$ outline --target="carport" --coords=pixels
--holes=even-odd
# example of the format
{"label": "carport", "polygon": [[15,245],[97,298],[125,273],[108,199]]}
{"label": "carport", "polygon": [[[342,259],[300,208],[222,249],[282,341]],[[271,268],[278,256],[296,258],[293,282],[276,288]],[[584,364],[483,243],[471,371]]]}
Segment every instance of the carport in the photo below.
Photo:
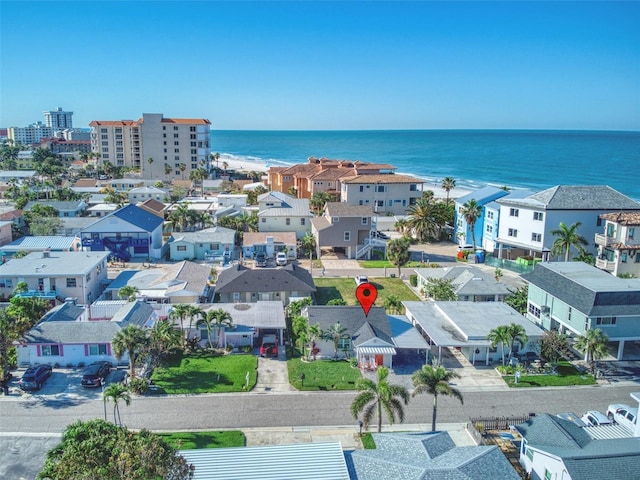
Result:
{"label": "carport", "polygon": [[391,330],[391,337],[399,355],[404,351],[412,351],[421,356],[424,350],[425,362],[428,359],[429,345],[419,332],[406,317],[389,315],[388,319]]}

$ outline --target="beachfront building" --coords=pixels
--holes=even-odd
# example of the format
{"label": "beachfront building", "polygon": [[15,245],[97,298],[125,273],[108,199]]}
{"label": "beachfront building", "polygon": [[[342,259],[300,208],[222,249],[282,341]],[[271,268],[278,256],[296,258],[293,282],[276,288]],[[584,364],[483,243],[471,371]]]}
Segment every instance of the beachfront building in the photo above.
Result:
{"label": "beachfront building", "polygon": [[294,189],[298,198],[311,198],[314,193],[322,192],[339,197],[341,190],[341,179],[354,177],[359,175],[393,173],[396,167],[386,164],[374,164],[360,161],[338,160],[310,157],[306,164],[298,164],[288,167],[271,167],[268,171],[268,184],[271,190],[285,193],[289,193]]}
{"label": "beachfront building", "polygon": [[[455,200],[455,211],[454,224],[456,229],[454,239],[461,245],[472,245],[475,235],[475,247],[480,248],[484,248],[483,241],[485,226],[484,224],[487,214],[485,206],[498,199],[508,195],[509,192],[500,188],[491,186],[487,186],[480,189],[460,197]],[[481,215],[476,219],[472,235],[471,227],[467,222],[463,214],[465,208],[465,204],[473,199],[481,208]],[[492,225],[490,229],[493,230],[493,223],[496,219],[491,212],[490,222]]]}
{"label": "beachfront building", "polygon": [[301,239],[306,235],[311,232],[311,219],[313,215],[310,210],[309,200],[295,198],[280,192],[277,191],[273,192],[266,192],[258,197],[258,228],[260,232],[294,232],[297,239]]}
{"label": "beachfront building", "polygon": [[27,291],[20,294],[24,296],[36,296],[48,299],[63,299],[69,297],[76,297],[79,303],[88,304],[99,297],[107,280],[107,252],[56,252],[44,251],[31,253],[24,257],[10,260],[0,266],[0,297],[7,298],[12,295],[18,283],[24,281],[27,285]]}
{"label": "beachfront building", "polygon": [[609,350],[613,356],[619,360],[640,360],[640,280],[614,277],[606,272],[583,262],[543,262],[538,264],[532,272],[523,276],[528,283],[528,295],[527,318],[546,330],[555,330],[573,337],[584,334],[590,329],[600,329],[609,337]]}
{"label": "beachfront building", "polygon": [[57,155],[68,153],[77,153],[79,154],[91,152],[91,144],[90,140],[67,140],[63,138],[59,138],[43,138],[40,142],[40,147],[48,150]]}
{"label": "beachfront building", "polygon": [[604,233],[596,233],[595,242],[598,247],[598,254],[596,260],[596,267],[609,272],[615,276],[624,275],[631,275],[635,277],[640,277],[640,212],[620,212],[606,214],[599,216],[604,222]]}
{"label": "beachfront building", "polygon": [[546,260],[557,237],[551,234],[552,230],[558,229],[561,222],[569,227],[578,221],[582,223],[576,232],[590,242],[583,248],[594,256],[597,252],[594,244],[589,241],[602,231],[603,223],[601,215],[608,213],[616,213],[621,211],[640,212],[640,204],[608,186],[577,186],[559,185],[523,198],[514,198],[506,197],[496,200],[500,205],[500,219],[497,243],[497,258],[515,260],[519,257],[540,258]]}
{"label": "beachfront building", "polygon": [[55,129],[47,126],[41,122],[37,122],[25,127],[10,127],[8,130],[8,139],[15,145],[30,145],[39,144],[42,139],[54,137]]}
{"label": "beachfront building", "polygon": [[356,206],[341,202],[326,202],[322,216],[311,218],[312,226],[312,234],[315,239],[318,259],[320,258],[322,248],[331,248],[335,254],[341,254],[350,259],[359,258],[370,251],[371,220],[373,215],[371,206]]}
{"label": "beachfront building", "polygon": [[73,128],[72,118],[73,116],[73,111],[63,111],[61,107],[57,107],[54,111],[43,111],[46,126],[56,130],[70,129]]}
{"label": "beachfront building", "polygon": [[[482,238],[480,244],[481,248],[490,253],[494,252],[496,248],[496,239],[498,238],[500,215],[500,204],[496,201],[490,201],[484,205],[484,217],[482,234]],[[515,189],[509,191],[507,195],[501,198],[523,198],[533,194],[535,192],[525,189]]]}
{"label": "beachfront building", "polygon": [[376,215],[399,215],[406,214],[408,207],[414,205],[421,196],[424,181],[410,175],[394,174],[370,174],[360,175],[349,178],[343,178],[341,182],[341,201],[351,205],[370,206]]}
{"label": "beachfront building", "polygon": [[210,152],[210,121],[206,119],[192,119],[164,118],[162,114],[144,114],[139,120],[103,121],[95,120],[90,123],[91,131],[92,151],[100,156],[101,162],[108,161],[113,165],[120,167],[132,167],[141,170],[143,178],[150,179],[161,178],[168,181],[176,179],[188,179],[191,171],[208,164]]}

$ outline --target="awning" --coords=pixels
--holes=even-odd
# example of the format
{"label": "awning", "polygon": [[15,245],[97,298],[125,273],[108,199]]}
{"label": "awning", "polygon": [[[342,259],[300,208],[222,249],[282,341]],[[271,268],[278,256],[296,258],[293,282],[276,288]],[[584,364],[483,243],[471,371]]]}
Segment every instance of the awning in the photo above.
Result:
{"label": "awning", "polygon": [[382,346],[378,347],[370,346],[366,346],[364,347],[356,347],[356,349],[359,353],[368,354],[387,354],[396,355],[396,350],[392,347],[388,347]]}

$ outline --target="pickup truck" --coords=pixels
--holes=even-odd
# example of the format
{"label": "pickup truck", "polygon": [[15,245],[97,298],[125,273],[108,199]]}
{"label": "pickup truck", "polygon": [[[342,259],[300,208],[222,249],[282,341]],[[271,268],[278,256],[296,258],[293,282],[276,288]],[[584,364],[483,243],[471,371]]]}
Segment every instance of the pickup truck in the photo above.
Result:
{"label": "pickup truck", "polygon": [[359,285],[363,283],[369,283],[368,277],[365,275],[358,275],[354,277],[356,285]]}
{"label": "pickup truck", "polygon": [[260,350],[260,355],[264,357],[270,356],[276,356],[277,358],[278,352],[278,347],[276,335],[272,334],[265,334],[262,339]]}

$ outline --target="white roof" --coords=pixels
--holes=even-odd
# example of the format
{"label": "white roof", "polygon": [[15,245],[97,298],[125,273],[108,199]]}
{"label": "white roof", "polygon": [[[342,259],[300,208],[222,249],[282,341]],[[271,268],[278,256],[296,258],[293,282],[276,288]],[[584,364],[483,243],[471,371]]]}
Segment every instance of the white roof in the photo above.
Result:
{"label": "white roof", "polygon": [[76,275],[86,273],[90,271],[107,258],[110,252],[50,252],[49,257],[45,257],[43,252],[35,252],[19,259],[13,259],[0,266],[0,276],[7,277],[15,276],[19,277],[40,275],[42,277],[45,271],[50,276],[60,277],[66,275]]}
{"label": "white roof", "polygon": [[317,443],[230,448],[183,450],[178,453],[195,466],[194,480],[280,480],[284,479],[299,480],[350,480],[344,455],[340,443]]}

